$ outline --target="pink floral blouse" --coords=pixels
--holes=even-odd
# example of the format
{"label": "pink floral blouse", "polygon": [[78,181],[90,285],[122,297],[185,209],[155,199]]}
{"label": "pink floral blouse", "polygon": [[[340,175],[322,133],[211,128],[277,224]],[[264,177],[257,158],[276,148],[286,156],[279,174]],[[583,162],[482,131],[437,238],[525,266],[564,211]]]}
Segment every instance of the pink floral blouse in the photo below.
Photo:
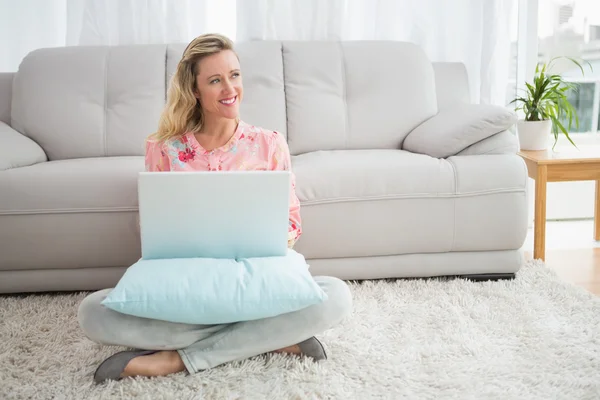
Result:
{"label": "pink floral blouse", "polygon": [[[280,133],[253,126],[240,121],[232,138],[224,145],[212,151],[206,151],[196,139],[193,133],[186,133],[182,137],[163,142],[152,140],[146,140],[145,167],[147,171],[205,171],[238,170],[291,170],[291,159],[286,139]],[[300,203],[295,191],[295,175],[291,173],[290,211],[288,237],[288,247],[292,247],[301,235]]]}

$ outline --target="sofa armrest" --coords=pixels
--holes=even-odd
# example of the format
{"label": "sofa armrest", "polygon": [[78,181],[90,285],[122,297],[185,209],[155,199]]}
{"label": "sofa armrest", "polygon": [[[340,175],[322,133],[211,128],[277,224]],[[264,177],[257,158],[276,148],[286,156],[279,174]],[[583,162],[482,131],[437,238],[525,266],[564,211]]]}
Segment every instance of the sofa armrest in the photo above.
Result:
{"label": "sofa armrest", "polygon": [[47,161],[47,157],[43,149],[34,141],[18,132],[5,123],[0,121],[0,171],[14,168],[27,166],[42,162]]}
{"label": "sofa armrest", "polygon": [[446,158],[457,154],[472,145],[494,135],[507,130],[516,123],[517,117],[513,111],[499,106],[475,104],[463,104],[442,110],[436,115],[423,123],[410,132],[403,142],[402,149],[412,152],[429,155],[438,158]]}
{"label": "sofa armrest", "polygon": [[456,154],[457,156],[466,155],[479,155],[502,154],[516,154],[519,150],[519,143],[516,135],[509,131],[503,131],[487,138],[475,143]]}

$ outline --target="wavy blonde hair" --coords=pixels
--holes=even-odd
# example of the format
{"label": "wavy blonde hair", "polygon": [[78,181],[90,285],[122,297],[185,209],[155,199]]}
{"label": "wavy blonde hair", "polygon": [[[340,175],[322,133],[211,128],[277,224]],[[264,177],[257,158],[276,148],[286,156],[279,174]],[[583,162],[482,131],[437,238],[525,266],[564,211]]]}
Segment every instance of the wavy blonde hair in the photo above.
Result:
{"label": "wavy blonde hair", "polygon": [[227,50],[234,51],[233,42],[228,38],[219,34],[204,34],[191,41],[184,51],[175,73],[170,82],[170,87],[168,93],[167,103],[161,115],[157,132],[150,135],[150,140],[165,141],[180,136],[188,132],[200,132],[204,122],[204,114],[198,100],[194,94],[196,87],[196,77],[199,73],[198,68],[199,61],[208,56]]}

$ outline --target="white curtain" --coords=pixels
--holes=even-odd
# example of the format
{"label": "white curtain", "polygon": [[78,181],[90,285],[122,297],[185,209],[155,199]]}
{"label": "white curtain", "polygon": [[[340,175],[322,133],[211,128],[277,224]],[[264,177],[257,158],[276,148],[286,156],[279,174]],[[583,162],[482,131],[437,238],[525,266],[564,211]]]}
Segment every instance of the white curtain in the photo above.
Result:
{"label": "white curtain", "polygon": [[471,96],[474,102],[505,104],[506,88],[509,75],[510,34],[509,30],[512,7],[517,7],[517,0],[345,0],[237,0],[237,41],[270,39],[285,40],[395,40],[412,42],[422,47],[432,61],[459,61],[465,63],[469,74]]}
{"label": "white curtain", "polygon": [[18,65],[23,57],[32,50],[44,47],[53,47],[65,45],[66,27],[66,0],[49,0],[45,1],[33,0],[0,0],[0,72],[13,71],[17,70]]}
{"label": "white curtain", "polygon": [[203,33],[206,26],[206,1],[202,0],[68,0],[68,21],[67,44],[88,45],[112,45],[181,42],[186,41],[191,37]]}
{"label": "white curtain", "polygon": [[[23,57],[36,48],[81,45],[108,45],[186,42],[207,31],[230,30],[235,23],[235,11],[231,8],[228,16],[221,9],[235,4],[233,0],[0,0],[0,71],[16,71]],[[213,18],[210,22],[208,17],[211,13],[221,20]]]}
{"label": "white curtain", "polygon": [[0,72],[17,70],[20,62],[27,53],[37,48],[71,45],[104,45],[187,42],[201,33],[220,32],[237,41],[274,39],[279,40],[313,40],[317,39],[354,40],[374,39],[411,41],[424,49],[432,61],[463,61],[468,69],[472,98],[475,102],[505,104],[506,84],[509,74],[509,27],[511,8],[516,6],[517,0],[251,0],[0,0]]}

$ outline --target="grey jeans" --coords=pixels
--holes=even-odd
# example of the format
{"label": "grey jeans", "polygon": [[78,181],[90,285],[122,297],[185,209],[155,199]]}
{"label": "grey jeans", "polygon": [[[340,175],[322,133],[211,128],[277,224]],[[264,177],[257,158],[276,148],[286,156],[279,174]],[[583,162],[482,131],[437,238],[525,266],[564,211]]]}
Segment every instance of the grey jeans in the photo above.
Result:
{"label": "grey jeans", "polygon": [[100,290],[89,295],[81,302],[78,312],[79,325],[90,340],[102,344],[123,346],[147,350],[177,350],[188,371],[192,373],[211,368],[227,362],[241,360],[299,343],[338,324],[352,309],[352,299],[350,291],[345,282],[336,278],[323,276],[313,278],[328,295],[327,301],[301,310],[265,319],[217,325],[195,325],[169,322],[126,315],[107,308],[100,303],[112,289]]}

